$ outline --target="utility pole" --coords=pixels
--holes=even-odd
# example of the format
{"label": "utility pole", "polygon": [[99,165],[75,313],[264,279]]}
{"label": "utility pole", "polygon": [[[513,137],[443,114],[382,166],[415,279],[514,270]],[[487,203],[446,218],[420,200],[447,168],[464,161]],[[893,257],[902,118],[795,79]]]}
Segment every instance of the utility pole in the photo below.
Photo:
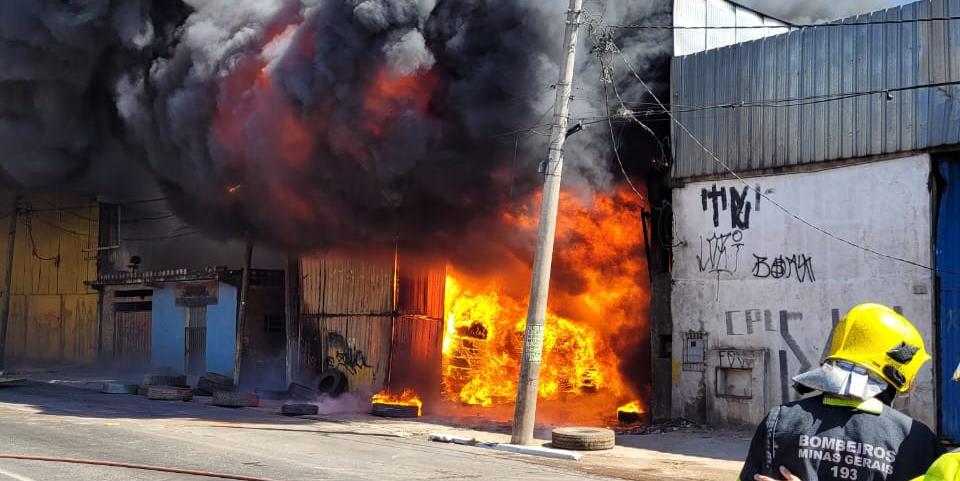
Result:
{"label": "utility pole", "polygon": [[556,90],[556,96],[548,157],[544,172],[544,183],[538,233],[538,241],[535,253],[524,343],[513,424],[511,443],[525,445],[532,444],[539,382],[545,322],[559,199],[563,158],[563,146],[567,131],[569,103],[572,89],[578,29],[581,21],[583,0],[570,0],[567,16],[564,43],[564,57]]}
{"label": "utility pole", "polygon": [[247,310],[246,307],[249,297],[251,267],[252,263],[253,245],[253,240],[248,235],[246,243],[244,265],[241,278],[240,299],[236,325],[236,343],[234,367],[234,384],[239,389],[240,372],[242,361],[243,347],[245,343],[245,319]]}
{"label": "utility pole", "polygon": [[4,366],[6,338],[12,290],[12,275],[14,256],[17,224],[21,203],[21,198],[18,193],[14,199],[12,212],[10,216],[6,262],[3,281],[2,304],[0,304],[0,373]]}
{"label": "utility pole", "polygon": [[288,256],[284,284],[285,311],[286,367],[285,377],[287,387],[295,381],[299,370],[299,298],[297,294],[300,288],[299,257]]}

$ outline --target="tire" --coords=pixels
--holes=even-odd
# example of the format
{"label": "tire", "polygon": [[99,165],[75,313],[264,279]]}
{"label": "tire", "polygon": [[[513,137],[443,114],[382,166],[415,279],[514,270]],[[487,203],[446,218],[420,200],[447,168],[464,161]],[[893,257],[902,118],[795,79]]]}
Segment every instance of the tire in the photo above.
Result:
{"label": "tire", "polygon": [[259,398],[257,395],[248,393],[241,393],[221,391],[213,392],[213,398],[211,403],[214,405],[224,407],[234,407],[238,408],[243,407],[255,407],[259,406]]}
{"label": "tire", "polygon": [[139,385],[135,384],[111,383],[104,383],[101,392],[107,394],[137,394],[139,389]]}
{"label": "tire", "polygon": [[225,391],[229,392],[236,391],[236,388],[231,380],[229,383],[219,383],[205,377],[200,377],[197,383],[197,391],[204,393],[200,395],[210,396],[219,391]]}
{"label": "tire", "polygon": [[314,415],[318,413],[318,406],[310,404],[284,404],[281,409],[281,414],[289,416]]}
{"label": "tire", "polygon": [[379,403],[373,403],[372,405],[371,414],[375,416],[397,418],[414,418],[419,417],[419,408],[416,406]]}
{"label": "tire", "polygon": [[552,447],[560,449],[587,451],[603,450],[612,449],[615,445],[615,434],[612,430],[600,428],[578,427],[570,427],[566,428],[557,428],[552,431]]}
{"label": "tire", "polygon": [[149,386],[147,389],[147,397],[152,400],[181,401],[190,401],[193,397],[192,389],[174,386]]}
{"label": "tire", "polygon": [[165,386],[184,387],[188,387],[186,375],[146,375],[142,384],[150,386]]}
{"label": "tire", "polygon": [[339,369],[328,369],[320,373],[317,383],[317,391],[321,394],[325,394],[334,398],[338,397],[347,391],[348,381],[345,375]]}
{"label": "tire", "polygon": [[200,378],[205,378],[217,384],[226,385],[234,385],[234,381],[233,377],[226,376],[221,374],[211,372],[207,372]]}
{"label": "tire", "polygon": [[290,383],[288,390],[290,397],[296,400],[310,401],[319,397],[319,393],[316,391],[304,385],[296,383]]}

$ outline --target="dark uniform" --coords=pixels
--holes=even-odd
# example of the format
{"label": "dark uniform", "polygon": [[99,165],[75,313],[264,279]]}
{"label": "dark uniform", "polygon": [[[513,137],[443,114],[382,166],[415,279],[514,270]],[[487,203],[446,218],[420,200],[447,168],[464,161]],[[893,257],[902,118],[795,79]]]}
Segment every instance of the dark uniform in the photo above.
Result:
{"label": "dark uniform", "polygon": [[752,481],[755,474],[763,474],[779,480],[778,466],[784,466],[804,481],[832,480],[857,481],[908,481],[925,473],[927,469],[945,450],[934,433],[925,425],[874,399],[858,403],[822,395],[779,406],[770,411],[755,433],[740,477],[740,481]]}

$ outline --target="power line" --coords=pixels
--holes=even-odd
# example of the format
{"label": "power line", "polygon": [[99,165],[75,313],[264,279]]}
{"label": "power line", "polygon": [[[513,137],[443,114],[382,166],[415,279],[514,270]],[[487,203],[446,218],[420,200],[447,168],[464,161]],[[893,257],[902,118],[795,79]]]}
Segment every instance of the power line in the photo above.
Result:
{"label": "power line", "polygon": [[124,224],[129,223],[133,223],[145,221],[154,221],[168,219],[176,216],[173,212],[162,215],[149,217],[143,217],[127,219],[122,219],[120,222]]}
{"label": "power line", "polygon": [[43,261],[54,261],[55,265],[59,265],[61,260],[59,254],[55,256],[43,256],[39,254],[38,246],[33,234],[31,215],[28,214],[24,216],[24,222],[28,235],[29,240],[31,244],[31,254],[36,258]]}
{"label": "power line", "polygon": [[757,194],[787,215],[801,223],[835,240],[880,257],[900,262],[934,272],[943,272],[953,274],[960,274],[960,272],[956,272],[940,269],[879,251],[868,246],[858,244],[843,237],[833,233],[801,217],[770,197],[760,189],[756,189],[732,169],[707,147],[682,123],[676,117],[660,100],[654,92],[640,76],[627,58],[616,44],[612,38],[608,37],[606,41],[610,42],[613,51],[617,53],[621,60],[631,73],[657,103],[670,117],[673,123],[687,135],[706,153],[728,173],[748,188],[754,189]]}
{"label": "power line", "polygon": [[[168,240],[200,234],[196,231],[189,231],[177,233],[161,236],[150,237],[134,238],[128,238],[124,237],[119,240],[123,240],[121,241],[136,242],[165,240]],[[189,226],[184,226],[180,228],[189,228]]]}
{"label": "power line", "polygon": [[50,212],[66,210],[77,210],[97,208],[99,204],[106,204],[124,206],[145,204],[159,202],[168,200],[168,197],[160,197],[156,198],[144,199],[139,200],[115,202],[102,202],[93,201],[93,205],[66,206],[58,207],[53,207],[38,209],[30,209],[34,212]]}
{"label": "power line", "polygon": [[851,27],[877,25],[892,25],[935,22],[960,20],[960,16],[940,16],[912,19],[880,20],[874,21],[842,22],[844,21],[816,24],[757,25],[707,25],[703,26],[675,25],[653,25],[643,24],[621,25],[610,24],[606,26],[615,29],[688,30],[721,30],[742,29],[746,30],[759,29],[802,29],[818,27],[834,28],[839,27]]}

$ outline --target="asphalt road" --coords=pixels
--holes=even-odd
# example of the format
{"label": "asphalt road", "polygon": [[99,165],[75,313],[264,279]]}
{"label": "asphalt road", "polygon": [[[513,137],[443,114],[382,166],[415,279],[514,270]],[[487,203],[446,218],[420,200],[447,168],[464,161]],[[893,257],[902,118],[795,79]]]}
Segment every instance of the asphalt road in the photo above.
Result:
{"label": "asphalt road", "polygon": [[[290,419],[257,410],[233,410],[195,403],[152,401],[133,395],[107,395],[82,389],[45,384],[33,383],[26,386],[0,389],[0,454],[20,454],[95,459],[230,473],[279,480],[428,480],[451,479],[493,480],[548,480],[607,479],[525,461],[524,457],[471,447],[441,444],[375,429],[359,429],[349,423]],[[0,480],[35,481],[76,480],[192,480],[212,478],[95,466],[0,459]]]}

